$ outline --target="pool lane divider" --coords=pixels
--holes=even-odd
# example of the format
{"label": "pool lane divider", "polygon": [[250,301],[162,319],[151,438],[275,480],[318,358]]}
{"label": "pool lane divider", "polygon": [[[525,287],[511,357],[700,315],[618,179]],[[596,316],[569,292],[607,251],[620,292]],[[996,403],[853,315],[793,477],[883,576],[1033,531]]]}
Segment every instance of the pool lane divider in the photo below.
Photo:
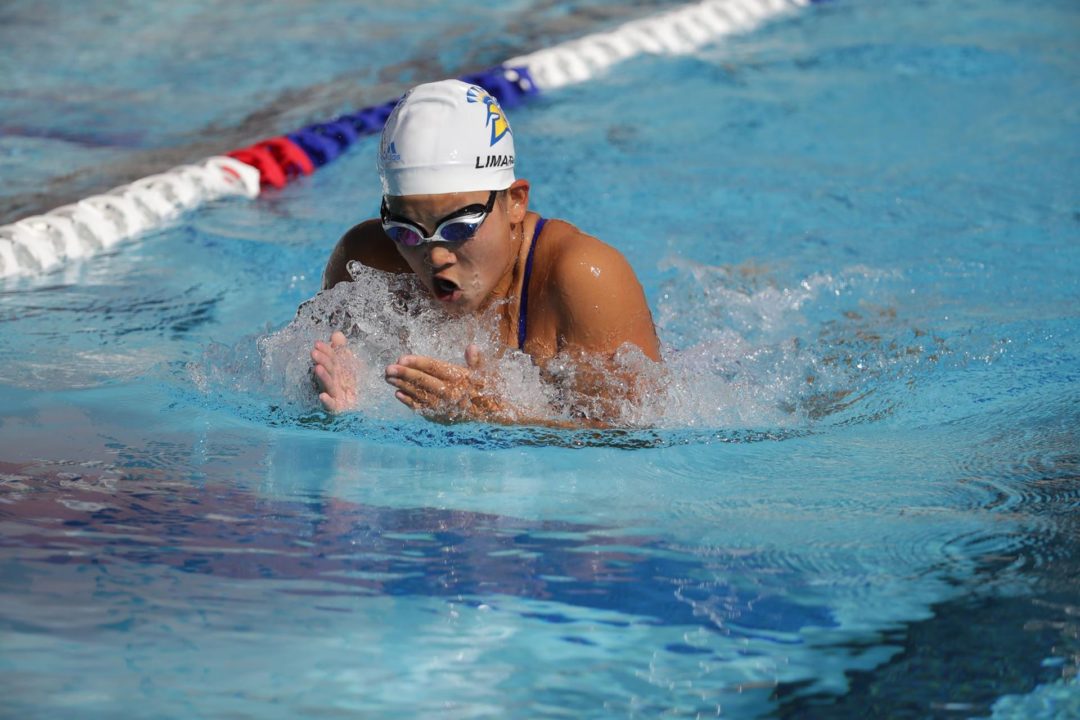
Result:
{"label": "pool lane divider", "polygon": [[[396,99],[242,148],[189,165],[182,165],[49,212],[0,227],[0,278],[46,272],[68,261],[89,256],[123,241],[170,224],[184,213],[210,201],[231,197],[257,198],[265,186],[278,189],[336,159],[361,137],[379,133],[397,103]],[[705,0],[511,59],[491,69],[462,76],[462,80],[481,86],[505,108],[513,108],[539,93],[590,80],[620,62],[642,54],[675,55],[690,53],[724,36],[751,31],[766,21],[823,0]]]}

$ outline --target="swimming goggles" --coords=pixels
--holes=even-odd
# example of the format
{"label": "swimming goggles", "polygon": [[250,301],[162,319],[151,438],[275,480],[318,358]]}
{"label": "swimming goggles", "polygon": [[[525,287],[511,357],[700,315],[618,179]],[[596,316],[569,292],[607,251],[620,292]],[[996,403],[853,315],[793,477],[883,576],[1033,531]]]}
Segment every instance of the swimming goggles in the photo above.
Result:
{"label": "swimming goggles", "polygon": [[407,218],[391,214],[384,195],[380,211],[383,230],[392,241],[403,246],[412,247],[434,242],[460,243],[470,239],[477,231],[493,208],[497,192],[492,190],[486,204],[472,204],[451,213],[438,221],[435,231],[428,236],[425,229]]}

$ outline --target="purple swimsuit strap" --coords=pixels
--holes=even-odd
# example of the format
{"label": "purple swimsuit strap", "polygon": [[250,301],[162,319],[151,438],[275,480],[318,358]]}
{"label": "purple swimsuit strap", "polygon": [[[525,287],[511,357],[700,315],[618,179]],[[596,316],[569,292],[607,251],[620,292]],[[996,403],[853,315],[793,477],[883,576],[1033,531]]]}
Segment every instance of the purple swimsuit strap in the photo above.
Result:
{"label": "purple swimsuit strap", "polygon": [[523,350],[526,337],[528,294],[529,285],[532,269],[534,253],[536,249],[538,239],[546,220],[541,217],[536,224],[532,241],[526,261],[519,308],[518,331],[518,349]]}

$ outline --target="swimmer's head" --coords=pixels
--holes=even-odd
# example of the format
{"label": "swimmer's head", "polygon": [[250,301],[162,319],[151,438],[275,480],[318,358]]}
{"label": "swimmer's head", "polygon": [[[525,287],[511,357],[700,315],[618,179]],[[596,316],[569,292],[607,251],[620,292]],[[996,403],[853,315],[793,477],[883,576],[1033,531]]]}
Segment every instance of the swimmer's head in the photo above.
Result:
{"label": "swimmer's head", "polygon": [[506,116],[496,100],[481,87],[450,79],[416,86],[399,101],[383,129],[378,160],[378,166],[384,195],[404,196],[507,189],[514,181],[515,150],[512,133]]}

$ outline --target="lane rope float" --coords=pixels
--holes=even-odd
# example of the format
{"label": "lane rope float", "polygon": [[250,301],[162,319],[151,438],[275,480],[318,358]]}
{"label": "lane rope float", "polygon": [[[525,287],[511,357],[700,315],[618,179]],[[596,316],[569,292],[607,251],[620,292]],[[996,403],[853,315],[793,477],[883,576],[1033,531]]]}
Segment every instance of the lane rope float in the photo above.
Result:
{"label": "lane rope float", "polygon": [[[207,202],[233,197],[257,198],[264,187],[281,188],[341,156],[359,138],[380,132],[397,99],[263,140],[249,146],[191,164],[182,165],[65,206],[0,227],[0,278],[46,272],[69,260],[83,258],[173,222],[183,214]],[[642,54],[675,55],[690,53],[724,36],[752,31],[764,22],[822,0],[706,0],[513,58],[491,69],[464,75],[460,79],[483,87],[504,107],[513,108],[539,93],[587,81],[623,61]]]}

